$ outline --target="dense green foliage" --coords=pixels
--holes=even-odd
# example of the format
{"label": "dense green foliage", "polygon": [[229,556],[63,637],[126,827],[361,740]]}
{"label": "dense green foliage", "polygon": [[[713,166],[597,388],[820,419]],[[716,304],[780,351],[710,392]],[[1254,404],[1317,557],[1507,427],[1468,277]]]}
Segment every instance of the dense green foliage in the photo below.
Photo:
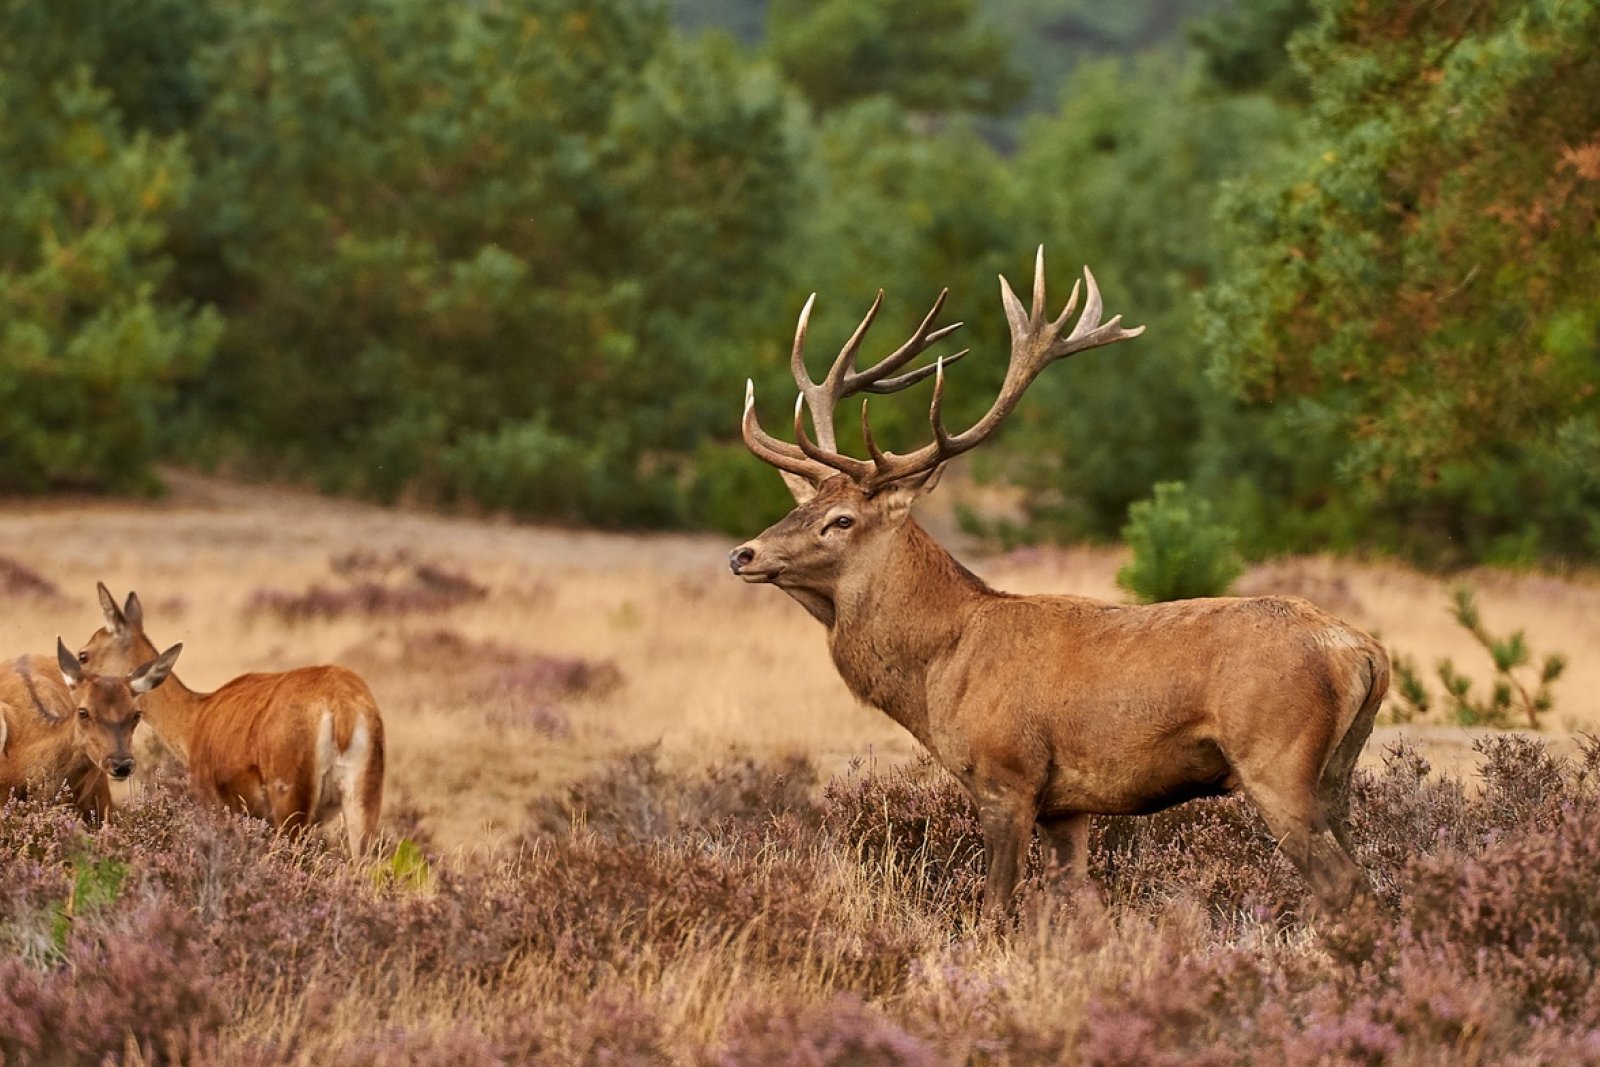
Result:
{"label": "dense green foliage", "polygon": [[1006,39],[994,28],[975,21],[976,0],[886,0],[865,4],[850,0],[774,0],[768,18],[770,51],[783,72],[817,108],[828,109],[878,95],[891,96],[916,109],[937,112],[957,110],[1006,111],[1023,92],[1024,82],[1010,64]]}
{"label": "dense green foliage", "polygon": [[1235,267],[1209,295],[1206,338],[1228,383],[1250,398],[1277,403],[1302,434],[1339,442],[1336,477],[1384,534],[1429,556],[1512,560],[1600,551],[1593,443],[1600,425],[1600,256],[1596,256],[1600,217],[1600,6],[1556,1],[1439,5],[1391,2],[1372,5],[1328,4],[1317,24],[1296,40],[1295,54],[1312,90],[1306,153],[1278,179],[1236,191],[1229,201]]}
{"label": "dense green foliage", "polygon": [[[1160,0],[1111,8],[1072,0],[679,3],[679,25],[722,21],[741,36],[685,34],[650,0],[518,0],[465,7],[398,0],[32,4],[2,0],[0,26],[0,490],[148,486],[162,457],[311,482],[329,489],[605,524],[758,527],[783,506],[782,486],[737,443],[740,385],[750,375],[769,425],[783,425],[788,333],[807,292],[819,292],[810,356],[820,366],[883,287],[888,299],[869,350],[894,344],[944,285],[974,356],[952,374],[951,424],[980,411],[1000,378],[1006,344],[993,275],[1024,283],[1034,244],[1049,246],[1052,300],[1063,300],[1081,263],[1092,263],[1110,308],[1150,327],[1144,339],[1049,371],[977,468],[1025,488],[1026,520],[1007,536],[1112,538],[1158,481],[1183,481],[1212,503],[1250,556],[1288,549],[1379,549],[1439,563],[1600,557],[1600,96],[1600,9],[1552,0],[1435,5],[1423,0]],[[928,433],[921,399],[876,407],[884,443],[903,449]]]}
{"label": "dense green foliage", "polygon": [[65,40],[27,3],[0,4],[5,23],[38,32],[0,36],[0,294],[0,492],[75,487],[148,488],[150,463],[158,454],[157,427],[176,383],[200,371],[216,340],[217,319],[160,293],[167,266],[162,250],[172,218],[190,194],[193,166],[181,140],[147,131],[127,132],[111,95],[84,66],[61,62]]}

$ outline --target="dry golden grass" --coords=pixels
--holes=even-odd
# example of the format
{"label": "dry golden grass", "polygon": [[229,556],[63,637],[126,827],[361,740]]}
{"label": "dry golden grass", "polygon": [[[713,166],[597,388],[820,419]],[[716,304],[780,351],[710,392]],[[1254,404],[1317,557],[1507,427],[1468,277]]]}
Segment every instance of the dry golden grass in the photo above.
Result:
{"label": "dry golden grass", "polygon": [[[708,762],[733,749],[764,754],[805,753],[827,774],[864,755],[889,765],[914,755],[914,742],[879,713],[857,706],[833,671],[820,626],[776,589],[744,587],[725,571],[728,538],[703,535],[627,536],[467,520],[378,508],[278,489],[245,488],[189,475],[174,475],[172,496],[154,503],[86,501],[10,502],[0,514],[0,553],[35,569],[62,587],[67,600],[15,599],[0,620],[1,653],[48,652],[58,632],[75,648],[100,622],[93,583],[140,593],[156,643],[185,642],[177,673],[193,688],[211,688],[240,673],[328,661],[345,662],[367,675],[384,709],[389,736],[388,812],[410,811],[446,850],[497,847],[523,826],[530,799],[551,793],[625,749],[658,742],[672,758]],[[1486,660],[1447,614],[1449,583],[1397,565],[1302,559],[1256,568],[1241,583],[1247,591],[1306,594],[1428,666],[1444,655],[1482,679]],[[1484,573],[1469,574],[1491,631],[1525,628],[1536,652],[1563,651],[1572,663],[1558,687],[1552,733],[1600,727],[1600,590],[1594,579]],[[331,579],[330,559],[361,548],[382,554],[399,551],[458,570],[492,590],[487,599],[439,612],[287,622],[250,604],[260,590],[300,591]],[[406,657],[403,641],[439,630],[524,651],[615,662],[622,685],[560,704],[571,729],[554,733],[507,722],[507,708],[474,693],[472,656]],[[1118,550],[1078,548],[964,558],[1000,589],[1117,597]],[[1469,732],[1453,727],[1410,728],[1446,766],[1458,766],[1468,753]]]}

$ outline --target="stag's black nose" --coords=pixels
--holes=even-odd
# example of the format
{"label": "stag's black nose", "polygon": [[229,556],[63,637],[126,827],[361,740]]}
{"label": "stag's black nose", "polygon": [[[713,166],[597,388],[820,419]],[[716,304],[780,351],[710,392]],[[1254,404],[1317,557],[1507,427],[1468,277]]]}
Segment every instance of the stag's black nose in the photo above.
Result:
{"label": "stag's black nose", "polygon": [[112,777],[119,780],[129,778],[134,768],[134,760],[131,756],[123,758],[114,758],[109,761],[109,770]]}
{"label": "stag's black nose", "polygon": [[730,552],[729,559],[730,570],[735,574],[739,574],[743,568],[753,561],[755,554],[755,550],[748,546],[742,546]]}

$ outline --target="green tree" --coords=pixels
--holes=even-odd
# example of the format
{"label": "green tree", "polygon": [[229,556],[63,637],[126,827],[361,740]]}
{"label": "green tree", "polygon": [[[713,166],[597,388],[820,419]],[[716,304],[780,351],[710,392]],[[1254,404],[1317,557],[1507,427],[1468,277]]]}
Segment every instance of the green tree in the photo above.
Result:
{"label": "green tree", "polygon": [[[721,377],[778,263],[794,206],[794,105],[775,75],[717,40],[686,47],[668,35],[661,9],[631,0],[539,0],[461,8],[415,0],[343,0],[313,9],[282,0],[236,8],[232,30],[200,59],[216,91],[193,139],[208,181],[189,215],[183,282],[225,308],[229,321],[214,373],[189,393],[194,435],[216,454],[319,480],[325,487],[392,496],[406,489],[441,498],[478,493],[497,506],[591,520],[651,523],[676,519],[677,462],[700,441]],[[584,473],[561,469],[582,451]],[[547,501],[543,486],[569,487]]]}
{"label": "green tree", "polygon": [[968,111],[998,113],[1013,109],[1026,95],[1026,81],[1011,64],[1009,43],[997,27],[978,18],[977,0],[775,0],[768,12],[767,46],[783,72],[819,110],[830,110],[874,96],[888,96],[915,111],[937,113]]}
{"label": "green tree", "polygon": [[56,46],[65,30],[33,4],[0,4],[0,455],[0,490],[33,491],[64,487],[148,489],[155,485],[150,466],[162,453],[162,423],[175,387],[203,369],[219,329],[215,317],[162,294],[167,265],[161,249],[174,213],[189,195],[193,171],[182,140],[127,132],[121,116],[88,67],[66,62]]}
{"label": "green tree", "polygon": [[1242,572],[1242,564],[1235,550],[1236,535],[1232,529],[1217,520],[1211,504],[1182,483],[1159,483],[1149,499],[1135,503],[1129,510],[1129,521],[1121,533],[1132,551],[1132,560],[1117,572],[1116,581],[1142,604],[1223,595]]}
{"label": "green tree", "polygon": [[1211,447],[1220,443],[1235,457],[1254,447],[1231,403],[1204,374],[1207,354],[1194,326],[1194,295],[1217,278],[1227,251],[1209,210],[1223,181],[1250,169],[1268,167],[1287,140],[1292,113],[1262,95],[1217,95],[1194,59],[1161,52],[1132,65],[1112,59],[1083,65],[1066,85],[1058,112],[1026,125],[1015,167],[1019,201],[1027,205],[1024,228],[1050,247],[1053,300],[1063,301],[1083,263],[1091,266],[1110,312],[1148,328],[1141,339],[1105,352],[1090,353],[1042,376],[1014,418],[1012,453],[991,457],[990,464],[1029,490],[1030,536],[1115,538],[1129,507],[1165,479],[1196,481]]}
{"label": "green tree", "polygon": [[[1321,487],[1368,509],[1371,527],[1429,561],[1519,560],[1600,553],[1600,492],[1582,463],[1600,420],[1600,262],[1595,252],[1600,206],[1600,59],[1600,6],[1547,0],[1439,5],[1419,0],[1331,1],[1294,47],[1313,102],[1300,163],[1287,175],[1239,187],[1228,206],[1237,262],[1206,294],[1207,339],[1224,382],[1254,402],[1275,407],[1300,436],[1339,453],[1338,481]],[[1282,500],[1288,514],[1302,501]]]}

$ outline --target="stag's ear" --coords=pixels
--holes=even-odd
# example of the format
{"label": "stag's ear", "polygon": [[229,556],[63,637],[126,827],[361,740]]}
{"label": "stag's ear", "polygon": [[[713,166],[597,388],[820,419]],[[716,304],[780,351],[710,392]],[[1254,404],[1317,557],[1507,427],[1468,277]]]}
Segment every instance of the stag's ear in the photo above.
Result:
{"label": "stag's ear", "polygon": [[940,480],[944,467],[942,463],[928,471],[917,473],[888,484],[871,495],[874,500],[881,503],[886,521],[896,524],[903,522],[908,516],[911,508],[916,500],[932,490]]}
{"label": "stag's ear", "polygon": [[817,487],[804,477],[780,469],[779,473],[788,487],[797,505],[803,505],[813,498],[818,491]]}
{"label": "stag's ear", "polygon": [[135,669],[127,677],[130,688],[135,695],[143,694],[159,686],[168,679],[183,646],[179,643],[170,648],[155,659]]}
{"label": "stag's ear", "polygon": [[68,650],[60,636],[58,636],[58,665],[64,680],[69,687],[75,687],[81,683],[84,676],[82,668],[75,655]]}

